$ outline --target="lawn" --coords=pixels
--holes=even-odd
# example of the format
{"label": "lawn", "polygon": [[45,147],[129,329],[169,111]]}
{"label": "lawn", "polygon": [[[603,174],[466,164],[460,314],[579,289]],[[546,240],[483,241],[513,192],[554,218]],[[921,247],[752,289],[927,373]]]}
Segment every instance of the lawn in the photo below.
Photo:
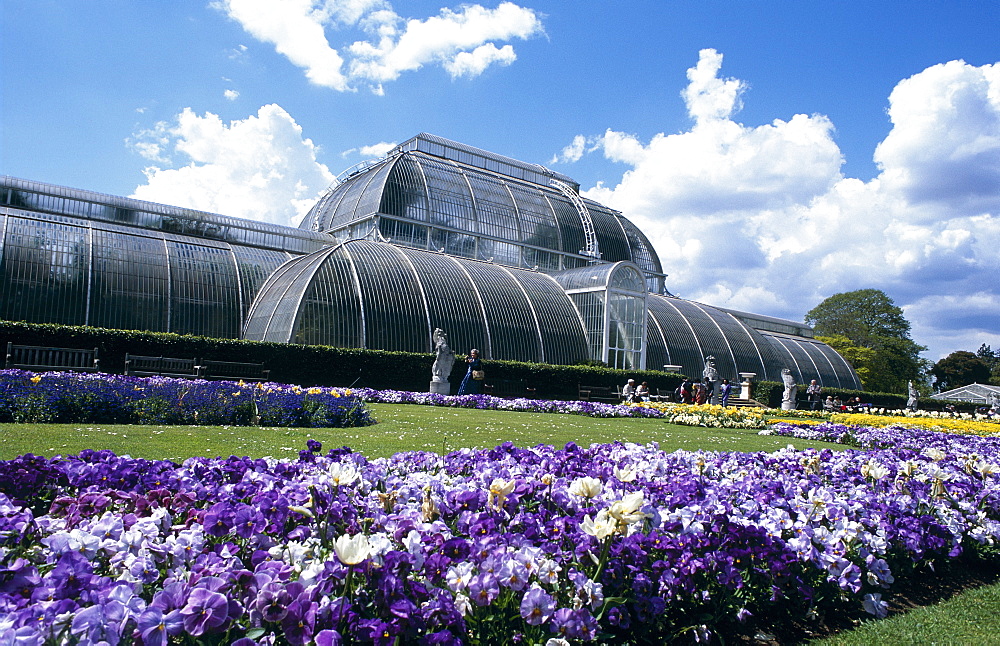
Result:
{"label": "lawn", "polygon": [[760,436],[753,430],[692,427],[668,424],[660,420],[644,418],[600,418],[565,414],[514,412],[413,405],[367,404],[379,423],[373,426],[347,429],[267,427],[106,425],[96,424],[0,424],[0,459],[9,459],[28,453],[45,456],[76,454],[85,449],[108,449],[120,455],[178,461],[195,456],[296,457],[308,439],[315,439],[330,447],[346,445],[370,458],[387,457],[401,451],[425,450],[443,453],[460,448],[487,448],[508,441],[523,447],[547,444],[559,447],[571,441],[581,445],[612,442],[657,443],[665,450],[773,451],[787,446],[844,448],[834,444],[773,436]]}

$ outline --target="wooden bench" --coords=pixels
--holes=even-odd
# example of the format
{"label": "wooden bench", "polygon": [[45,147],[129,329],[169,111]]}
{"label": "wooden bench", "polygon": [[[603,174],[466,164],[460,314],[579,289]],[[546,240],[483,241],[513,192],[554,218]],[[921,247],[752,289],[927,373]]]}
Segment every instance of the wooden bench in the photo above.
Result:
{"label": "wooden bench", "polygon": [[192,379],[200,377],[201,368],[196,359],[190,359],[158,356],[160,357],[126,354],[125,361],[125,375],[145,377],[150,376],[161,376]]}
{"label": "wooden bench", "polygon": [[674,391],[666,389],[650,388],[649,400],[652,402],[668,402],[672,401]]}
{"label": "wooden bench", "polygon": [[99,368],[98,348],[87,349],[18,345],[8,341],[5,368],[10,369],[20,369],[32,371],[66,371],[97,372]]}
{"label": "wooden bench", "polygon": [[613,388],[609,387],[598,386],[578,385],[578,400],[583,401],[609,403],[618,404],[622,402],[622,397],[620,385]]}
{"label": "wooden bench", "polygon": [[536,388],[528,386],[526,380],[506,379],[500,379],[498,380],[491,380],[487,383],[483,383],[483,393],[489,395],[496,397],[509,399],[520,398],[536,398],[537,394]]}
{"label": "wooden bench", "polygon": [[264,368],[262,363],[252,363],[206,360],[201,361],[201,369],[200,378],[214,380],[268,381],[270,377],[270,370]]}

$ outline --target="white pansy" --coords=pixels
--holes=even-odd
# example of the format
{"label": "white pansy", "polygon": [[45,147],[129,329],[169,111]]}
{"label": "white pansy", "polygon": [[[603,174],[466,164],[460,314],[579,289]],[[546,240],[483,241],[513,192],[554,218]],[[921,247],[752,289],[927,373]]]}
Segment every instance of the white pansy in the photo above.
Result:
{"label": "white pansy", "polygon": [[336,486],[348,486],[360,479],[360,473],[353,464],[340,462],[341,463],[332,463],[328,469],[328,474],[332,482]]}
{"label": "white pansy", "polygon": [[931,447],[931,448],[924,449],[923,454],[932,460],[936,461],[940,461],[947,457],[945,452],[939,449]]}
{"label": "white pansy", "polygon": [[889,469],[879,463],[875,460],[871,459],[861,467],[861,472],[864,477],[874,480],[878,480],[889,474]]}
{"label": "white pansy", "polygon": [[496,477],[492,482],[489,488],[488,499],[488,504],[495,509],[499,509],[503,507],[507,496],[512,492],[516,484],[515,480],[504,480]]}

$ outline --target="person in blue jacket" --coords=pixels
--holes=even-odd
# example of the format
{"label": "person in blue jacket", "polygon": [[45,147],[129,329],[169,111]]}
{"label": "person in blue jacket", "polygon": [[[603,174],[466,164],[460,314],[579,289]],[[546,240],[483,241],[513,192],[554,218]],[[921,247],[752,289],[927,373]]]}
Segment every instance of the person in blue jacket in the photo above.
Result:
{"label": "person in blue jacket", "polygon": [[483,372],[482,363],[477,349],[471,349],[466,361],[468,365],[466,374],[461,383],[457,395],[479,394],[482,392]]}

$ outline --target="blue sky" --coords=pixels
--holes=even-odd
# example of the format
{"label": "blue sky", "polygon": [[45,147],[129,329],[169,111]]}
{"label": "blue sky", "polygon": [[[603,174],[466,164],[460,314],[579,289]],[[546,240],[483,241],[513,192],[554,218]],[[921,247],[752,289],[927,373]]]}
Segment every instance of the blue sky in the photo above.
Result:
{"label": "blue sky", "polygon": [[1000,2],[601,2],[586,0],[447,5],[440,2],[365,0],[240,0],[149,2],[90,0],[5,0],[0,8],[3,87],[0,172],[20,177],[270,221],[293,222],[338,172],[423,130],[557,170],[577,179],[588,195],[622,211],[647,231],[661,255],[671,292],[706,303],[800,320],[805,312],[833,293],[868,287],[883,289],[902,307],[932,361],[956,349],[975,350],[984,342],[1000,349],[1000,27]]}

